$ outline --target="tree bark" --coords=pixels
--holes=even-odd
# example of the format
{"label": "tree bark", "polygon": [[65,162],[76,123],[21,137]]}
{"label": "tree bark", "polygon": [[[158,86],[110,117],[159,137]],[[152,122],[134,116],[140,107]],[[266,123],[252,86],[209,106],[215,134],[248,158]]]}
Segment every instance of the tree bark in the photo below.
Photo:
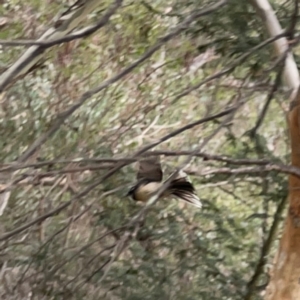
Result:
{"label": "tree bark", "polygon": [[[292,175],[289,175],[289,191],[288,200],[289,206],[282,237],[280,243],[279,250],[275,259],[275,263],[271,275],[271,279],[267,289],[265,299],[268,300],[296,300],[300,299],[300,178]],[[291,156],[293,166],[300,167],[300,128],[299,124],[300,118],[299,110],[300,112],[299,97],[298,97],[296,106],[289,112],[289,125],[291,138],[292,158]]]}
{"label": "tree bark", "polygon": [[[274,37],[282,33],[283,31],[278,20],[274,11],[268,1],[269,0],[250,0],[250,2],[253,6],[257,12],[257,13],[262,19],[270,36],[270,37]],[[286,59],[285,66],[283,73],[283,79],[286,85],[294,91],[298,90],[299,82],[300,82],[298,69],[296,64],[294,60],[293,53],[289,52]],[[288,42],[286,38],[280,38],[273,43],[276,55],[279,56],[285,53],[288,49]],[[294,98],[296,94],[292,94]]]}
{"label": "tree bark", "polygon": [[[283,234],[281,239],[279,249],[275,259],[270,281],[266,291],[265,300],[300,300],[300,178],[290,174],[289,179],[288,203],[289,207],[284,226]],[[291,161],[293,166],[300,167],[300,104],[299,73],[295,62],[292,53],[288,53],[283,74],[283,79],[287,87],[291,88],[291,95],[290,100],[292,104],[288,117],[289,128],[290,132],[291,150]],[[282,33],[282,29],[271,6],[267,0],[251,0],[252,4],[264,22],[270,36],[275,36]],[[288,50],[288,42],[285,37],[274,42],[274,48],[278,57]],[[296,4],[295,11],[298,8]]]}

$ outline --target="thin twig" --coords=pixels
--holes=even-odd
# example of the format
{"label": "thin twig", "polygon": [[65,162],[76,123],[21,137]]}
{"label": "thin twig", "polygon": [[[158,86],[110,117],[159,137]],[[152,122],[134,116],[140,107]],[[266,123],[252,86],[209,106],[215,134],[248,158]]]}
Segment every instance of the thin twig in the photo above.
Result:
{"label": "thin twig", "polygon": [[73,40],[81,38],[85,38],[92,34],[107,24],[111,17],[122,4],[123,0],[115,0],[113,4],[109,8],[98,22],[92,26],[85,28],[72,34],[67,35],[63,37],[52,40],[47,41],[27,40],[11,40],[13,41],[5,40],[0,40],[0,45],[11,46],[39,46],[40,50],[43,51],[55,45],[72,41]]}
{"label": "thin twig", "polygon": [[158,40],[156,44],[146,50],[142,56],[133,63],[125,68],[119,73],[109,79],[105,81],[97,87],[86,92],[80,97],[76,104],[75,104],[68,109],[58,115],[50,129],[36,140],[18,159],[18,162],[24,162],[43,144],[57,131],[66,120],[68,118],[90,98],[94,95],[98,93],[112,84],[116,82],[128,74],[147,59],[150,57],[163,46],[163,45],[186,29],[186,27],[198,18],[209,14],[213,12],[217,9],[226,4],[227,0],[222,0],[206,9],[199,11],[194,12],[181,23],[177,26],[168,34]]}
{"label": "thin twig", "polygon": [[280,86],[281,78],[285,66],[285,62],[287,55],[288,52],[286,51],[278,62],[280,65],[273,85],[270,92],[267,97],[267,99],[263,108],[255,125],[254,128],[249,131],[249,133],[250,137],[254,137],[256,134],[259,128],[262,124],[265,117],[268,109],[273,98],[276,92]]}
{"label": "thin twig", "polygon": [[[72,203],[77,200],[87,195],[92,190],[119,170],[130,163],[128,162],[123,162],[116,164],[116,166],[108,172],[105,175],[72,198],[68,201],[62,204],[58,207],[39,217],[15,229],[0,236],[0,242],[22,232],[23,231],[38,223],[43,221],[52,216],[58,214]],[[233,112],[236,108],[235,106],[212,116],[205,118],[201,119],[197,121],[182,127],[169,134],[168,134],[157,141],[144,147],[140,150],[135,153],[131,158],[134,158],[140,156],[152,148],[183,132],[194,127],[204,123],[227,115]]]}

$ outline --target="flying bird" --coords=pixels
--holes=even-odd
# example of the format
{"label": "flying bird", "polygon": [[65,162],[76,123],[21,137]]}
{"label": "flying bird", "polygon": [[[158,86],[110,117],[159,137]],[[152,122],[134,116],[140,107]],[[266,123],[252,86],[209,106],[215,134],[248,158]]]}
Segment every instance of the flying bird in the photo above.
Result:
{"label": "flying bird", "polygon": [[[150,197],[164,184],[163,179],[163,174],[160,162],[159,156],[143,160],[139,162],[139,169],[137,175],[137,182],[129,191],[127,195],[131,197],[135,201],[147,202]],[[189,182],[185,173],[181,171],[170,183],[170,184],[160,197],[160,198],[169,197],[173,196],[188,203],[200,208],[203,206],[195,192],[194,186]]]}

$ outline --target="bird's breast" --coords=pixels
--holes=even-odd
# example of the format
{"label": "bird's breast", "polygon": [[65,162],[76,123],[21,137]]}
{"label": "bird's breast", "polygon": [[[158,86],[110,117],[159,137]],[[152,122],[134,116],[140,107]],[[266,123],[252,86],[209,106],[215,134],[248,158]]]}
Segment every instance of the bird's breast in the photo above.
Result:
{"label": "bird's breast", "polygon": [[148,200],[153,193],[154,193],[160,188],[161,184],[160,182],[151,182],[144,185],[140,185],[136,190],[135,193],[135,197],[137,201],[142,201],[144,202]]}

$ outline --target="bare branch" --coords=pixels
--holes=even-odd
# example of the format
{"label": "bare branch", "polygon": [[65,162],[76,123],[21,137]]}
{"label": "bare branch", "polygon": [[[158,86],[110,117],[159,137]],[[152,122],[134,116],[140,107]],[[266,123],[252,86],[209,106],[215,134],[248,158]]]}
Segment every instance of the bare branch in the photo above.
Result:
{"label": "bare branch", "polygon": [[[58,207],[39,217],[15,229],[0,236],[0,241],[7,239],[29,228],[33,225],[43,221],[52,216],[58,214],[72,203],[77,200],[87,195],[88,193],[123,167],[129,164],[131,162],[123,162],[116,164],[116,166],[108,172],[101,178],[92,184],[72,198]],[[201,119],[193,123],[187,125],[165,136],[156,142],[148,145],[143,148],[135,153],[132,157],[133,158],[141,155],[152,148],[185,131],[203,123],[216,119],[229,114],[236,110],[236,106],[232,107],[234,108],[230,108],[220,113],[213,116]],[[162,187],[165,188],[165,186]]]}
{"label": "bare branch", "polygon": [[129,73],[151,56],[158,50],[167,42],[185,30],[188,25],[198,18],[204,16],[213,12],[217,9],[224,5],[228,1],[222,0],[208,8],[203,10],[194,12],[181,23],[173,29],[170,33],[158,40],[158,42],[147,50],[144,53],[140,58],[116,75],[105,81],[99,86],[84,93],[77,102],[77,103],[59,115],[53,122],[53,124],[49,131],[44,134],[40,137],[19,157],[18,162],[23,162],[27,160],[32,154],[56,132],[65,121],[69,117],[90,98],[95,94],[98,93],[112,84],[116,82]]}
{"label": "bare branch", "polygon": [[235,168],[235,169],[227,167],[212,169],[201,171],[195,170],[197,169],[191,169],[185,171],[191,175],[198,176],[204,176],[220,174],[237,175],[248,174],[252,173],[253,174],[260,174],[262,173],[274,171],[289,174],[296,175],[294,176],[300,177],[300,168],[298,168],[293,166],[277,165],[273,164],[269,164],[264,166],[258,167],[251,167]]}
{"label": "bare branch", "polygon": [[286,31],[289,33],[289,38],[291,41],[294,37],[295,29],[297,24],[298,12],[299,6],[299,2],[298,0],[294,0],[294,9],[293,13],[291,17],[291,21],[289,26]]}
{"label": "bare branch", "polygon": [[[68,33],[72,31],[77,25],[81,23],[84,18],[100,4],[97,0],[88,0],[83,3],[77,3],[80,5],[75,6],[71,11],[67,12],[57,21],[55,25],[47,30],[39,39],[39,41],[42,41],[53,38],[60,38],[64,36]],[[19,76],[23,76],[29,72],[41,59],[44,51],[44,49],[39,46],[32,46],[26,50],[17,61],[4,72],[0,76],[0,92],[3,92],[8,85],[12,82],[15,77]]]}
{"label": "bare branch", "polygon": [[[268,0],[250,0],[252,4],[261,17],[266,26],[268,32],[271,37],[277,36],[283,32],[283,31],[273,9]],[[293,57],[293,53],[289,52],[285,63],[285,67],[283,73],[283,77],[285,81],[287,86],[292,90],[293,95],[294,95],[299,86],[300,81],[298,69]],[[277,57],[289,50],[289,46],[286,37],[278,40],[274,43],[274,47],[276,51]],[[286,32],[287,37],[291,32]]]}
{"label": "bare branch", "polygon": [[280,59],[280,66],[279,71],[278,71],[271,90],[267,97],[267,99],[260,115],[253,129],[250,130],[249,133],[250,136],[253,137],[256,135],[257,131],[262,124],[265,117],[270,104],[272,99],[273,99],[274,95],[278,89],[279,88],[282,74],[284,68],[285,60],[287,56],[287,50],[282,56]]}
{"label": "bare branch", "polygon": [[264,41],[258,45],[254,47],[242,55],[237,59],[228,67],[220,71],[215,74],[208,77],[202,81],[197,84],[190,87],[176,96],[172,101],[172,103],[174,103],[181,98],[189,94],[193,91],[196,90],[203,85],[209,82],[222,77],[223,76],[230,73],[230,72],[234,71],[235,68],[239,66],[250,56],[256,52],[256,51],[281,38],[287,36],[286,32],[282,33],[281,33],[274,37],[272,37]]}
{"label": "bare branch", "polygon": [[47,41],[25,40],[12,40],[14,41],[2,40],[0,38],[0,45],[11,46],[40,46],[41,52],[55,45],[63,43],[69,42],[76,39],[85,38],[94,33],[101,28],[106,25],[111,17],[122,4],[123,0],[115,0],[106,12],[98,22],[92,26],[90,26],[74,33],[67,35],[63,37],[52,40]]}

